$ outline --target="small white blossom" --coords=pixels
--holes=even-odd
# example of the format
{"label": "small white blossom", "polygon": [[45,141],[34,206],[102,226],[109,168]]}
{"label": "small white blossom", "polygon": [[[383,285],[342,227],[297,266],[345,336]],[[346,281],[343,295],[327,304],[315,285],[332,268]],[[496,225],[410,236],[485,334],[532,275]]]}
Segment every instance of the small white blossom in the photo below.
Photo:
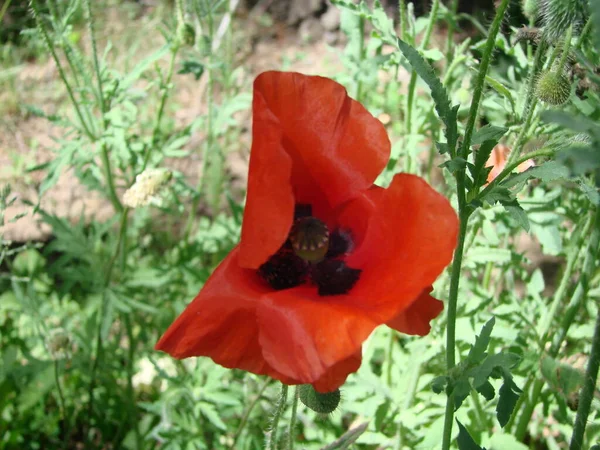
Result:
{"label": "small white blossom", "polygon": [[123,202],[125,206],[132,208],[137,208],[142,206],[146,206],[150,204],[160,204],[157,195],[163,186],[170,180],[172,174],[169,170],[163,169],[155,168],[146,170],[137,176],[134,184],[127,190],[123,196]]}

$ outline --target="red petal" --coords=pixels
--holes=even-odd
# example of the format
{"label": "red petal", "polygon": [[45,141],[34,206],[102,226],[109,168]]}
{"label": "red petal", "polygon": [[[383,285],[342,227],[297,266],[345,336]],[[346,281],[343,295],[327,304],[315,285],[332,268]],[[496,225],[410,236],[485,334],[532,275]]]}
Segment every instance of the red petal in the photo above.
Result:
{"label": "red petal", "polygon": [[371,319],[385,323],[408,308],[424,289],[431,285],[450,261],[457,241],[458,219],[448,200],[433,189],[421,177],[405,174],[395,176],[388,189],[371,189],[361,197],[350,202],[341,212],[338,218],[339,225],[353,231],[357,247],[346,259],[346,263],[353,268],[362,269],[361,277],[353,288],[351,299],[360,301],[363,308],[370,311]]}
{"label": "red petal", "polygon": [[240,268],[237,263],[239,251],[236,247],[225,259],[209,278],[201,291],[169,328],[156,345],[156,349],[166,352],[177,359],[193,356],[208,356],[218,363],[229,368],[238,368],[260,374],[269,374],[273,372],[268,366],[263,358],[258,338],[259,334],[256,316],[256,306],[261,295],[270,290],[257,276],[254,271]]}
{"label": "red petal", "polygon": [[406,334],[423,336],[428,334],[431,328],[430,321],[439,315],[443,310],[443,303],[428,294],[433,289],[429,288],[420,294],[420,296],[406,309],[391,320],[386,323],[386,325],[396,330]]}
{"label": "red petal", "polygon": [[315,383],[318,390],[326,390],[336,383],[342,384],[349,371],[358,369],[357,359],[350,358],[360,350],[362,343],[378,324],[370,319],[364,311],[347,305],[350,295],[344,295],[325,297],[318,296],[314,287],[304,286],[297,288],[275,292],[263,297],[258,308],[258,319],[260,330],[260,342],[265,360],[278,372],[304,383]]}
{"label": "red petal", "polygon": [[247,199],[242,226],[239,261],[242,267],[256,269],[278,250],[287,237],[292,224],[295,202],[290,182],[292,167],[292,160],[282,146],[282,131],[277,118],[271,112],[263,97],[259,92],[255,92],[253,103],[253,141],[250,160]]}
{"label": "red petal", "polygon": [[356,372],[360,367],[362,359],[361,351],[359,351],[331,367],[322,377],[312,384],[316,391],[323,393],[331,392],[337,389],[344,384],[349,374]]}
{"label": "red petal", "polygon": [[[322,203],[324,196],[330,207],[334,207],[369,187],[386,165],[390,152],[390,143],[383,125],[360,104],[348,96],[344,87],[330,79],[316,76],[308,76],[297,73],[265,72],[256,79],[254,86],[256,96],[263,96],[265,105],[277,119],[283,146],[293,160],[292,181],[297,203]],[[252,152],[264,150],[261,148],[253,148]],[[279,170],[271,164],[271,169]],[[281,186],[271,186],[277,190]]]}

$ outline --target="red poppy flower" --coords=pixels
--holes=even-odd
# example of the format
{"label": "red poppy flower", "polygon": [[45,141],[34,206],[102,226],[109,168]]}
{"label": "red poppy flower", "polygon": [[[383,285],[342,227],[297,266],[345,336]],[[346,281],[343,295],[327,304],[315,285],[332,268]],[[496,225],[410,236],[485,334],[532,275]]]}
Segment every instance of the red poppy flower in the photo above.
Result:
{"label": "red poppy flower", "polygon": [[357,102],[349,98],[344,87],[329,79],[295,73],[265,72],[254,83],[253,112],[253,139],[249,170],[248,191],[240,244],[235,247],[209,278],[200,293],[165,333],[155,347],[177,358],[208,356],[223,366],[271,376],[288,384],[311,383],[320,393],[335,390],[361,365],[361,344],[378,325],[385,324],[404,333],[423,335],[429,333],[429,321],[441,312],[443,304],[429,295],[432,283],[450,261],[456,244],[458,220],[448,201],[416,175],[396,174],[387,190],[372,184],[389,159],[390,143],[382,124]]}

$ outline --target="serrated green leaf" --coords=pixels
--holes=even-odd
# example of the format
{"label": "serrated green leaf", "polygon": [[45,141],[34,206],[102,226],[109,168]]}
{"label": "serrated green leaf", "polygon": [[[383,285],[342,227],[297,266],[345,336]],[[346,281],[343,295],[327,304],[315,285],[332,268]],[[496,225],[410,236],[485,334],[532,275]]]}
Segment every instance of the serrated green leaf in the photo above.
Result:
{"label": "serrated green leaf", "polygon": [[478,145],[482,144],[487,141],[495,141],[496,144],[504,135],[509,129],[504,127],[499,127],[491,125],[486,125],[474,133],[471,143],[471,145]]}
{"label": "serrated green leaf", "polygon": [[457,442],[459,450],[485,450],[485,448],[480,447],[473,439],[466,428],[462,425],[460,421],[456,420],[459,428],[459,434],[458,432]]}
{"label": "serrated green leaf", "polygon": [[476,389],[478,393],[480,393],[487,401],[491,401],[495,396],[495,390],[492,384],[488,381],[484,383]]}
{"label": "serrated green leaf", "polygon": [[570,176],[568,168],[563,164],[557,161],[548,161],[538,166],[533,167],[519,174],[512,175],[501,182],[501,185],[508,188],[513,188],[531,178],[537,178],[545,182],[554,181],[560,179],[568,179]]}
{"label": "serrated green leaf", "polygon": [[583,146],[579,145],[565,149],[557,153],[556,158],[558,162],[566,166],[568,173],[572,176],[576,176],[588,173],[600,167],[600,153],[597,148],[589,146]]}
{"label": "serrated green leaf", "polygon": [[496,408],[497,420],[503,428],[508,422],[519,398],[522,392],[514,382],[511,375],[508,371],[503,371],[504,382],[499,391],[499,397],[498,404]]}
{"label": "serrated green leaf", "polygon": [[434,101],[436,110],[439,116],[445,125],[445,134],[449,148],[453,150],[455,147],[457,139],[457,122],[456,118],[458,109],[458,106],[453,108],[450,103],[449,96],[447,91],[431,66],[415,48],[398,38],[397,43],[398,47],[407,59],[415,71],[429,87],[431,91],[431,96]]}
{"label": "serrated green leaf", "polygon": [[448,384],[448,377],[446,376],[438,376],[432,381],[431,386],[433,391],[437,394],[438,394],[444,391],[444,390]]}
{"label": "serrated green leaf", "polygon": [[480,334],[476,338],[475,343],[473,344],[467,357],[472,364],[477,364],[481,362],[486,356],[486,352],[491,336],[492,331],[495,324],[495,317],[492,317],[482,328]]}
{"label": "serrated green leaf", "polygon": [[439,167],[444,168],[445,168],[451,172],[449,173],[453,173],[459,170],[461,170],[467,167],[468,162],[464,159],[459,157],[456,157],[452,159],[444,162],[445,163],[440,164]]}
{"label": "serrated green leaf", "polygon": [[575,115],[569,112],[554,110],[549,111],[542,111],[541,118],[546,122],[550,122],[559,124],[566,128],[582,133],[590,134],[596,138],[596,140],[600,139],[600,126],[592,119],[579,115]]}
{"label": "serrated green leaf", "polygon": [[504,206],[505,209],[520,226],[528,233],[530,229],[530,223],[526,212],[520,205],[516,199],[512,199],[510,202],[504,201],[499,202]]}
{"label": "serrated green leaf", "polygon": [[376,411],[375,416],[375,421],[374,425],[376,430],[381,431],[383,425],[390,409],[391,404],[388,400],[379,405]]}
{"label": "serrated green leaf", "polygon": [[217,428],[221,430],[227,430],[227,427],[220,417],[215,405],[200,401],[196,404],[198,409],[207,420],[213,425]]}

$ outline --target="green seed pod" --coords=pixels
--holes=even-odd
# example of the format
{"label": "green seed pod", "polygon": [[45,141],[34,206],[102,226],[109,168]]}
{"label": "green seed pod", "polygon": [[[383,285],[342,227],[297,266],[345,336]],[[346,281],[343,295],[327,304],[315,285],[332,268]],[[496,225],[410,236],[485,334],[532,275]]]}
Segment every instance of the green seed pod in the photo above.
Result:
{"label": "green seed pod", "polygon": [[574,35],[579,34],[583,25],[586,21],[589,15],[587,8],[587,2],[580,0],[541,0],[540,15],[544,25],[544,32],[548,41],[553,42],[563,39],[566,32],[572,26]]}
{"label": "green seed pod", "polygon": [[522,6],[522,10],[527,19],[533,22],[538,18],[539,14],[539,0],[522,0],[521,4]]}
{"label": "green seed pod", "polygon": [[328,393],[320,393],[314,390],[311,384],[299,385],[299,398],[303,404],[315,412],[323,414],[330,414],[336,409],[339,404],[341,398],[339,389]]}
{"label": "green seed pod", "polygon": [[563,105],[570,97],[570,83],[567,77],[563,73],[555,71],[548,71],[540,74],[536,87],[536,93],[539,99],[545,103],[555,106]]}

